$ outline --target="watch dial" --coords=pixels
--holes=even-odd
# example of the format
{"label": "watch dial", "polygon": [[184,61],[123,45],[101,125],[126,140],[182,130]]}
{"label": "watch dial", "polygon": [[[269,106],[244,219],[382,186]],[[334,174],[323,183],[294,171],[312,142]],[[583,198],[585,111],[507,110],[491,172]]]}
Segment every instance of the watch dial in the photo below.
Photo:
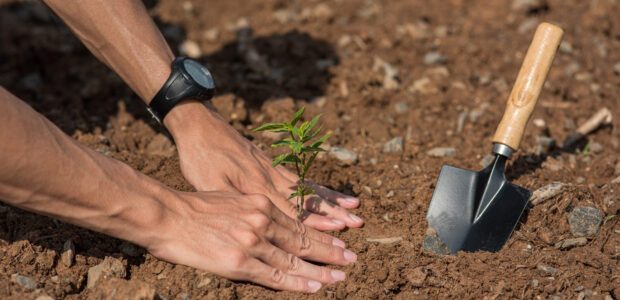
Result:
{"label": "watch dial", "polygon": [[214,82],[209,70],[197,62],[189,59],[183,61],[185,69],[188,73],[197,83],[206,88],[210,89],[214,88]]}

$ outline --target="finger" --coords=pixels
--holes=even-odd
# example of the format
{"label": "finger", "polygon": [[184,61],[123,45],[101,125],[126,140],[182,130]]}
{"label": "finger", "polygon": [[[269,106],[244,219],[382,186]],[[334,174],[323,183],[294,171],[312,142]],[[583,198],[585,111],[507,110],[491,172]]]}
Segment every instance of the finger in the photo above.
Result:
{"label": "finger", "polygon": [[[318,230],[343,230],[346,226],[346,222],[338,219],[330,218],[326,216],[322,216],[314,213],[310,213],[306,211],[302,211],[302,217],[303,223],[309,226]],[[293,219],[297,219],[298,211],[297,207],[292,203],[282,196],[282,194],[277,192],[278,191],[273,191],[269,196],[270,199],[272,199],[274,204],[282,211],[286,213],[286,215]]]}
{"label": "finger", "polygon": [[322,286],[320,282],[298,276],[290,275],[279,269],[271,267],[256,259],[251,259],[246,266],[250,273],[248,280],[277,290],[296,291],[310,293],[314,293],[319,290]]}
{"label": "finger", "polygon": [[[345,248],[345,243],[339,239],[310,227],[309,225],[300,223],[296,220],[297,216],[290,217],[281,210],[277,207],[268,213],[271,215],[275,222],[294,232],[307,235],[309,238],[328,245],[332,245],[340,247]],[[291,205],[288,201],[289,205]]]}
{"label": "finger", "polygon": [[346,276],[345,273],[339,270],[332,270],[328,268],[319,266],[309,263],[290,253],[288,253],[273,245],[268,243],[264,243],[263,246],[259,248],[257,257],[266,264],[278,269],[282,270],[288,274],[302,277],[324,283],[332,283],[344,280]]}
{"label": "finger", "polygon": [[347,265],[357,260],[357,255],[351,251],[338,246],[328,244],[309,238],[305,232],[300,233],[289,229],[277,223],[272,223],[265,236],[270,242],[281,249],[298,257],[318,262],[330,264],[343,265]]}
{"label": "finger", "polygon": [[318,195],[342,207],[351,209],[352,208],[357,208],[360,203],[359,199],[355,197],[345,195],[341,193],[332,190],[320,185],[316,184],[312,182],[307,182],[310,186],[315,192]]}
{"label": "finger", "polygon": [[353,214],[348,212],[349,211],[336,204],[317,195],[311,195],[305,202],[305,209],[311,213],[315,213],[317,214],[326,216],[333,220],[339,220],[345,223],[348,227],[361,227],[364,223],[362,219],[357,216]]}

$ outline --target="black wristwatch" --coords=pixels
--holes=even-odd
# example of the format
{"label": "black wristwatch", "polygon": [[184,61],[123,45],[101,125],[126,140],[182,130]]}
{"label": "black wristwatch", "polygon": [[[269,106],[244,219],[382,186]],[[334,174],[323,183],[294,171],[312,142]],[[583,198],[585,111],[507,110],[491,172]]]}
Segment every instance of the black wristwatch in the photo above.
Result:
{"label": "black wristwatch", "polygon": [[208,69],[196,61],[186,57],[178,57],[173,61],[171,75],[151,101],[147,109],[160,124],[169,111],[177,104],[183,100],[191,98],[202,100],[209,100],[213,95],[215,88],[215,83],[211,74]]}

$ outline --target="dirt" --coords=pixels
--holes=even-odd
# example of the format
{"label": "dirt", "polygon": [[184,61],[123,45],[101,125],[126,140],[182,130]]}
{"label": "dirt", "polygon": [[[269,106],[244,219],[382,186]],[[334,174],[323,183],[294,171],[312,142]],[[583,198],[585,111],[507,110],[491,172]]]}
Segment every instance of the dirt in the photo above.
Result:
{"label": "dirt", "polygon": [[[620,199],[617,165],[620,161],[620,134],[616,126],[619,115],[620,71],[613,68],[620,60],[620,5],[615,1],[394,1],[280,1],[164,1],[146,4],[176,51],[185,38],[197,42],[203,54],[200,60],[212,68],[219,89],[213,104],[232,125],[272,155],[267,135],[251,133],[251,129],[264,122],[286,120],[296,108],[307,106],[308,115],[324,113],[325,127],[335,133],[328,143],[356,152],[359,161],[346,165],[329,156],[320,157],[311,177],[316,182],[361,198],[362,205],[354,212],[366,220],[364,228],[333,232],[358,254],[358,262],[342,269],[349,275],[346,281],[325,287],[315,295],[273,291],[250,283],[235,282],[195,269],[163,262],[126,242],[4,205],[0,206],[0,298],[33,299],[41,295],[71,299],[94,298],[151,298],[156,294],[166,299],[307,298],[353,299],[416,298],[497,299],[518,298],[535,299],[620,299],[620,227],[617,217]],[[149,118],[142,104],[115,74],[99,63],[45,7],[36,2],[0,1],[0,83],[79,141],[177,189],[193,190],[181,175],[174,146]],[[531,191],[556,181],[566,185],[560,194],[527,210],[505,248],[497,253],[462,253],[440,257],[421,247],[427,233],[426,211],[442,163],[474,170],[481,169],[480,161],[490,152],[492,133],[500,120],[508,93],[538,21],[554,21],[565,30],[564,44],[557,55],[532,119],[544,119],[544,127],[528,123],[521,148],[507,166],[507,178]],[[608,221],[583,245],[561,250],[556,244],[572,237],[566,216],[577,206],[597,207]],[[535,153],[535,136],[551,136],[559,144],[601,107],[608,107],[616,119],[567,150],[554,148],[540,155]],[[88,269],[102,262],[106,256],[118,258],[126,268],[126,277],[104,279],[93,288],[86,288]],[[60,262],[64,243],[71,238],[75,246],[75,259],[70,268]],[[14,272],[34,279],[38,285],[33,292],[10,280]],[[382,153],[383,144],[395,137],[403,137],[403,152]],[[455,156],[436,158],[426,154],[434,147],[455,147]],[[424,63],[425,53],[438,52],[443,59],[429,66]],[[578,155],[588,142],[603,147]],[[380,244],[366,239],[395,238],[391,244]],[[248,23],[252,30],[238,36],[235,31]],[[385,76],[385,61],[399,72]],[[247,51],[259,53],[259,61],[253,61]]]}

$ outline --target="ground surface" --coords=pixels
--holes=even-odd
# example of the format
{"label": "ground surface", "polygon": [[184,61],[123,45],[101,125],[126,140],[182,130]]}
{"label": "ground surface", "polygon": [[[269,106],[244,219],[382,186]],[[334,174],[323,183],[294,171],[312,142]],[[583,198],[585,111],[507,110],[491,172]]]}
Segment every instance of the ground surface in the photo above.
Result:
{"label": "ground surface", "polygon": [[[331,156],[321,158],[311,176],[314,181],[360,197],[362,206],[354,212],[366,220],[364,228],[333,233],[358,254],[359,262],[345,268],[348,279],[311,295],[274,291],[251,284],[234,282],[193,269],[163,262],[124,242],[10,207],[0,206],[0,298],[24,299],[47,295],[59,298],[78,299],[155,293],[167,299],[300,298],[372,299],[453,298],[461,299],[554,298],[620,299],[620,224],[612,217],[581,245],[563,250],[555,244],[572,237],[567,216],[577,207],[594,207],[606,217],[618,214],[620,192],[619,173],[620,134],[618,130],[620,83],[620,52],[620,3],[611,0],[589,1],[363,1],[183,1],[165,0],[149,7],[176,52],[183,40],[195,40],[202,52],[200,60],[211,66],[220,89],[214,104],[232,125],[265,149],[272,140],[266,135],[250,133],[250,129],[265,121],[283,121],[297,108],[306,105],[310,114],[325,113],[325,126],[335,134],[328,143],[357,153],[357,162],[346,164]],[[180,173],[174,147],[153,127],[142,105],[119,78],[97,61],[45,7],[33,2],[1,3],[0,10],[0,83],[80,141],[180,190],[192,190]],[[557,55],[533,117],[545,121],[529,122],[520,151],[509,163],[507,177],[516,184],[534,190],[556,181],[565,184],[560,194],[528,210],[504,249],[497,253],[462,253],[441,258],[422,247],[427,233],[425,215],[442,163],[474,170],[481,169],[480,161],[489,153],[492,134],[501,117],[507,96],[538,21],[553,21],[565,29],[565,41]],[[552,148],[536,154],[536,136],[550,136],[559,144],[578,126],[603,106],[609,108],[616,119],[567,150]],[[119,277],[100,280],[93,288],[86,288],[89,268],[101,263],[105,257],[118,258],[126,271]],[[60,261],[64,242],[71,239],[75,246],[75,262],[68,268]],[[383,153],[384,144],[397,136],[403,138],[403,151]],[[426,153],[434,147],[454,147],[455,156],[434,158]],[[32,292],[10,277],[15,273],[32,278],[37,286]],[[403,238],[387,245],[366,240],[370,238]],[[234,32],[245,24],[252,26],[252,37]],[[575,154],[590,141],[591,151],[586,155]],[[251,61],[248,51],[258,52],[263,60]],[[397,76],[384,75],[396,68]]]}

